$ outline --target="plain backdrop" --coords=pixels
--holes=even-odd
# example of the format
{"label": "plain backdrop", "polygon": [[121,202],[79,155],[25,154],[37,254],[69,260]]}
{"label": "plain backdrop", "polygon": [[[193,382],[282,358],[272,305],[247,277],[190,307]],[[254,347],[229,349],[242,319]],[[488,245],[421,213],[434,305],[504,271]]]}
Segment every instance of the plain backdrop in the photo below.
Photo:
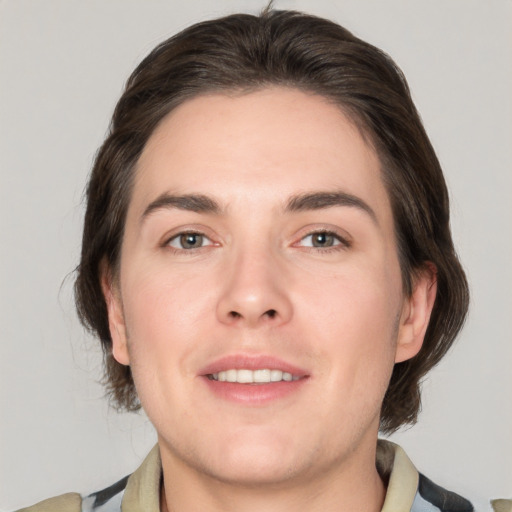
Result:
{"label": "plain backdrop", "polygon": [[[100,384],[101,358],[96,342],[85,335],[74,314],[72,296],[73,270],[78,261],[83,211],[82,193],[95,151],[104,137],[113,107],[129,74],[141,58],[159,42],[193,22],[237,11],[259,12],[264,1],[220,0],[161,1],[155,0],[0,0],[0,510],[10,510],[65,491],[97,491],[134,470],[156,439],[151,426],[143,414],[118,414],[107,407]],[[276,7],[297,9],[331,18],[391,54],[404,71],[446,174],[452,198],[454,238],[471,283],[472,301],[469,319],[454,349],[424,382],[424,406],[418,425],[392,437],[405,447],[418,469],[437,482],[472,499],[478,510],[488,510],[489,497],[512,497],[512,337],[510,331],[512,312],[512,2],[508,0],[338,0],[281,0]]]}

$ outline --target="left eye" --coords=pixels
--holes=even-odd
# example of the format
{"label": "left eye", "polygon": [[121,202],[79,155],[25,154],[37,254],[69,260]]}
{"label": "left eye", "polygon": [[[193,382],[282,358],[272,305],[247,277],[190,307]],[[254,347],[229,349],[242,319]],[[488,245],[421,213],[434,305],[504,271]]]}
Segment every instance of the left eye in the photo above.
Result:
{"label": "left eye", "polygon": [[344,243],[340,237],[334,233],[330,232],[315,232],[317,233],[312,233],[304,237],[300,240],[300,245],[306,247],[327,248],[336,246]]}
{"label": "left eye", "polygon": [[176,236],[169,240],[168,245],[176,249],[182,249],[187,250],[200,248],[212,244],[211,240],[207,237],[200,233],[196,233],[191,232],[187,233],[182,233]]}

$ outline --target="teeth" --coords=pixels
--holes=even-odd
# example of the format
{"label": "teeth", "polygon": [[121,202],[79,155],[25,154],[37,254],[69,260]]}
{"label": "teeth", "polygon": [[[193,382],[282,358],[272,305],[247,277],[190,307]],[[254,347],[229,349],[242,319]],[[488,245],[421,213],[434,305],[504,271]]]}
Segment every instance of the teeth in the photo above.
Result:
{"label": "teeth", "polygon": [[270,370],[266,369],[262,369],[260,370],[256,370],[252,372],[253,376],[253,382],[260,383],[266,383],[271,382],[271,374]]}
{"label": "teeth", "polygon": [[271,370],[270,373],[270,378],[271,382],[277,382],[282,380],[283,376],[283,372],[280,370]]}
{"label": "teeth", "polygon": [[299,379],[299,376],[294,376],[290,373],[279,370],[262,369],[254,370],[254,371],[246,369],[231,369],[219,372],[211,375],[212,378],[221,382],[242,383],[246,384],[259,383],[265,383],[285,381],[294,381]]}
{"label": "teeth", "polygon": [[237,374],[236,381],[240,383],[250,383],[254,382],[254,372],[250,370],[242,369],[241,370],[237,370]]}

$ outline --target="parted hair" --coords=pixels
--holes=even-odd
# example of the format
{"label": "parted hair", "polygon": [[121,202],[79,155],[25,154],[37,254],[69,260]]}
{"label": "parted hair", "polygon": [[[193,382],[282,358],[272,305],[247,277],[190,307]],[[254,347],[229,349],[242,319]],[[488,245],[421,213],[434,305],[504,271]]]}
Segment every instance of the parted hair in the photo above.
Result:
{"label": "parted hair", "polygon": [[75,292],[77,310],[83,325],[100,339],[104,352],[105,385],[112,404],[118,409],[135,410],[140,407],[130,368],[120,364],[113,358],[106,303],[100,283],[101,272],[106,268],[115,276],[118,268],[124,227],[137,161],[156,127],[168,113],[188,99],[214,92],[248,92],[267,87],[282,86],[320,95],[338,106],[358,127],[380,158],[382,178],[391,201],[404,293],[410,296],[416,274],[435,265],[438,291],[423,345],[419,353],[409,360],[395,364],[381,410],[381,431],[388,433],[416,421],[421,405],[420,387],[422,378],[447,352],[464,322],[469,298],[467,282],[453,246],[449,223],[449,198],[441,167],[412,100],[407,83],[401,71],[389,56],[332,21],[297,12],[266,9],[261,15],[237,14],[193,25],[158,45],[138,66],[129,78],[114,112],[107,137],[97,153],[86,191],[86,205],[81,257],[76,273]]}

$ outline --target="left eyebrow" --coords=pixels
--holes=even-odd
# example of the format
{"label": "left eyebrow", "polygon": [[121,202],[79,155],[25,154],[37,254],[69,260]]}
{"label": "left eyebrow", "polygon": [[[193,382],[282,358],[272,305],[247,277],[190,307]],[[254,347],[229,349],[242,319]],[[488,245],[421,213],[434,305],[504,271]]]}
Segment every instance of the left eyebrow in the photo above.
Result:
{"label": "left eyebrow", "polygon": [[298,212],[323,209],[333,207],[343,206],[356,208],[366,213],[370,216],[374,223],[378,224],[376,215],[373,209],[364,201],[359,197],[340,191],[334,192],[318,192],[306,193],[294,196],[289,199],[285,208],[285,212]]}

